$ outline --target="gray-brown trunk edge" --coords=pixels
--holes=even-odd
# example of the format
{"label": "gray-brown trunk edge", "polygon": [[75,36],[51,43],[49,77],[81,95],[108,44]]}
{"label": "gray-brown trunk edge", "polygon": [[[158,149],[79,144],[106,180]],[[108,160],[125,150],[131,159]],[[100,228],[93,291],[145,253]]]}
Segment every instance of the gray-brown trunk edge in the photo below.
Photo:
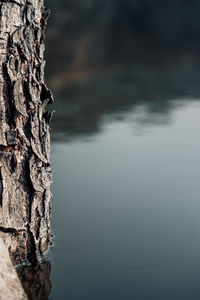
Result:
{"label": "gray-brown trunk edge", "polygon": [[44,33],[48,12],[45,10],[43,0],[5,0],[0,2],[0,235],[8,248],[14,265],[27,261],[36,266],[38,260],[48,248],[51,243],[50,215],[51,211],[50,199],[51,167],[49,158],[50,150],[49,121],[51,114],[46,111],[46,105],[52,102],[52,96],[45,83],[44,76],[44,69],[45,63],[43,55],[44,51]]}

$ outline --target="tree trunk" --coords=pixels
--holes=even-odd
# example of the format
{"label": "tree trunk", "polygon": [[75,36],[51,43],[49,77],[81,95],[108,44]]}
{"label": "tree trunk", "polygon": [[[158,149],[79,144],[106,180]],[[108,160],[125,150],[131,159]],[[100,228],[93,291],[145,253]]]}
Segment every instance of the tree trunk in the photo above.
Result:
{"label": "tree trunk", "polygon": [[1,252],[0,259],[0,299],[3,300],[13,299],[18,300],[26,300],[28,299],[23,290],[22,286],[18,277],[15,269],[14,269],[12,264],[7,250],[4,244],[0,238],[0,254]]}
{"label": "tree trunk", "polygon": [[13,263],[18,264],[25,260],[35,264],[39,256],[46,251],[51,242],[50,217],[50,195],[51,171],[49,157],[49,121],[51,114],[44,110],[46,105],[52,102],[51,92],[47,89],[44,79],[44,67],[45,63],[43,58],[44,46],[44,31],[48,14],[44,9],[43,0],[0,0],[0,7],[0,235],[9,249]]}

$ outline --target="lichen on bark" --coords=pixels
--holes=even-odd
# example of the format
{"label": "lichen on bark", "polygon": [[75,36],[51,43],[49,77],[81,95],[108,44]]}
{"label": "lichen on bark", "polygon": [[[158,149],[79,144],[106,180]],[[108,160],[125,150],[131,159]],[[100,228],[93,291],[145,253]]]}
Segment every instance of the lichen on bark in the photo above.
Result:
{"label": "lichen on bark", "polygon": [[46,105],[53,101],[51,92],[47,88],[44,78],[44,32],[49,11],[45,11],[43,0],[11,0],[9,1],[0,1],[0,235],[4,240],[9,249],[13,263],[17,264],[25,260],[34,264],[40,255],[46,251],[51,242],[50,215],[50,197],[51,169],[49,157],[50,150],[49,121],[49,114],[46,110]]}

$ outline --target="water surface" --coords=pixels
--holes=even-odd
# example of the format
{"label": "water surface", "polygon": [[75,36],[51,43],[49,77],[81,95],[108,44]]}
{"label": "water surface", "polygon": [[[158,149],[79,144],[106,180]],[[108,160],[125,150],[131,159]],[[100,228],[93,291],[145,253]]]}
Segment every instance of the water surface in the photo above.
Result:
{"label": "water surface", "polygon": [[[136,107],[134,99],[132,105],[119,106],[112,115],[111,109],[101,111],[101,118],[90,119],[91,114],[76,103],[75,126],[56,129],[57,133],[52,148],[52,160],[54,172],[53,196],[53,226],[55,246],[53,251],[52,272],[52,299],[87,300],[177,300],[200,299],[200,187],[199,183],[200,173],[199,153],[200,149],[200,130],[199,126],[200,104],[197,93],[186,93],[184,84],[182,93],[169,93],[170,89],[165,93],[143,93],[144,101],[138,101]],[[69,109],[58,109],[58,115],[69,117]],[[74,94],[67,94],[68,104]],[[86,98],[93,99],[90,92]],[[60,137],[65,130],[65,138]],[[159,90],[156,86],[155,91]]]}

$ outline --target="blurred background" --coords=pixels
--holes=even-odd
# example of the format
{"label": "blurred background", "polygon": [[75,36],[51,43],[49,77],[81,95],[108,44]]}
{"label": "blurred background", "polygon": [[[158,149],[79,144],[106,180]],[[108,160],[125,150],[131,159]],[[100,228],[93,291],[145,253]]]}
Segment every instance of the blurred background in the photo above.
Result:
{"label": "blurred background", "polygon": [[190,1],[182,0],[167,1],[163,0],[87,0],[83,1],[75,0],[61,0],[53,1],[48,0],[47,4],[51,9],[51,16],[48,27],[47,43],[47,50],[48,60],[47,73],[55,78],[58,75],[69,76],[80,77],[82,73],[85,77],[90,72],[97,72],[116,69],[119,70],[125,67],[135,66],[140,63],[145,64],[147,63],[153,67],[169,67],[173,65],[180,66],[184,66],[190,64],[199,63],[199,50],[200,46],[199,37],[199,30],[200,26],[199,13],[200,6],[199,1],[195,0]]}
{"label": "blurred background", "polygon": [[[196,96],[199,94],[199,67],[200,59],[199,55],[200,45],[199,33],[200,29],[200,20],[199,16],[200,4],[197,0],[188,1],[182,0],[166,1],[162,0],[47,0],[45,5],[51,9],[51,14],[48,24],[46,39],[47,44],[46,51],[46,76],[50,86],[53,90],[57,101],[57,112],[52,125],[55,130],[67,135],[92,132],[97,130],[102,117],[106,112],[111,113],[128,108],[147,100],[147,106],[159,111],[167,108],[166,98],[187,95],[191,93]],[[160,106],[159,97],[164,98],[164,103]],[[66,108],[58,110],[60,104]],[[65,116],[61,115],[65,109]]]}
{"label": "blurred background", "polygon": [[178,300],[199,299],[200,295],[200,217],[199,188],[200,166],[199,159],[200,141],[199,137],[200,87],[200,1],[194,0],[46,0],[46,6],[51,9],[46,35],[46,78],[56,100],[53,108],[56,112],[51,123],[52,133],[52,161],[54,175],[52,220],[55,246],[53,251],[52,268],[52,288],[51,299],[88,300],[161,300]]}

